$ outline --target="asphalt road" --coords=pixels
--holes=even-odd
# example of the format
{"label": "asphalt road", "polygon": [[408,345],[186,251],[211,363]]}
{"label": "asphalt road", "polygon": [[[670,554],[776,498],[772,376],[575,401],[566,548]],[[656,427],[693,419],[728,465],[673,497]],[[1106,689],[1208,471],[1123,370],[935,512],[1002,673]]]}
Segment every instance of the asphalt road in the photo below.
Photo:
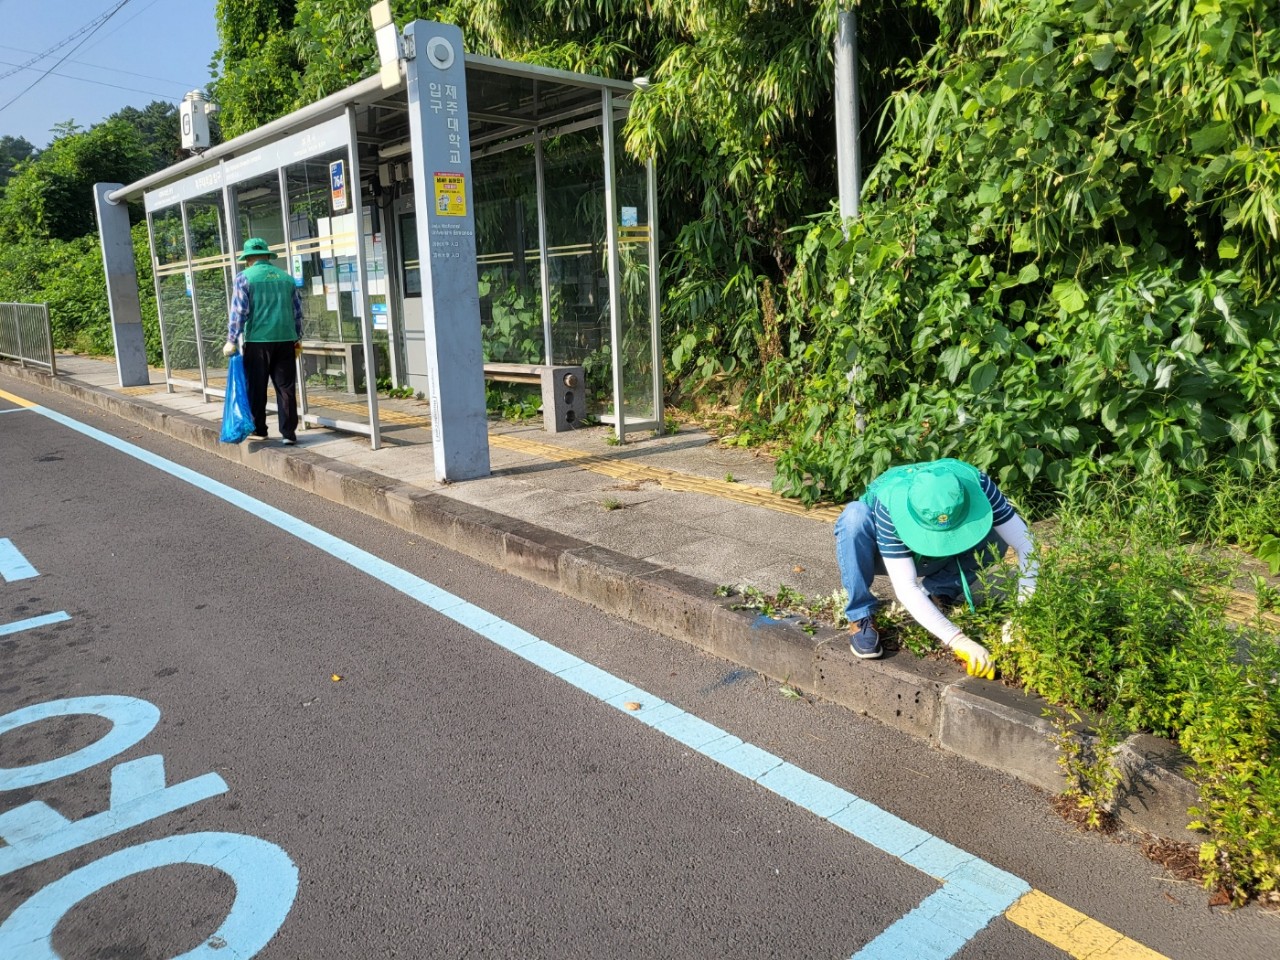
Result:
{"label": "asphalt road", "polygon": [[[250,956],[240,946],[262,936],[261,958],[490,957],[850,957],[939,888],[937,881],[576,687],[342,559],[265,521],[262,507],[235,505],[30,410],[0,412],[0,533],[38,575],[0,581],[0,627],[63,612],[67,618],[0,635],[0,717],[72,698],[96,698],[122,714],[49,716],[0,733],[0,919],[0,929],[52,927],[52,935],[18,944],[17,957],[140,958]],[[989,862],[1170,958],[1273,958],[1280,953],[1280,919],[1257,910],[1211,911],[1202,890],[1167,880],[1132,845],[1080,834],[1053,816],[1042,793],[835,707],[781,696],[776,683],[165,438],[28,386],[0,379],[0,386],[242,492],[514,625]],[[53,854],[47,844],[70,835],[30,816],[34,801],[75,822],[139,798],[146,765],[126,763],[160,754],[168,786],[194,781],[191,801],[138,823],[107,823],[84,844]],[[954,955],[964,958],[1046,958],[1066,955],[998,916]],[[149,733],[86,768],[4,791],[6,773],[58,769],[141,718],[149,703],[158,714]],[[6,868],[5,854],[26,849],[45,856],[33,864]]]}

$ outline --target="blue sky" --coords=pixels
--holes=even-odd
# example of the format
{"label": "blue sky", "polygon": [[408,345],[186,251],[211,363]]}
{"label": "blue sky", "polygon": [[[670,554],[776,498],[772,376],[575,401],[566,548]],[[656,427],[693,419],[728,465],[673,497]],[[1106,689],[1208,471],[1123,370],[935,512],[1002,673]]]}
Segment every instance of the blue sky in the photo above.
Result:
{"label": "blue sky", "polygon": [[[207,87],[210,77],[209,63],[217,46],[215,15],[216,0],[127,0],[117,13],[97,30],[83,34],[27,69],[15,69],[86,27],[118,5],[122,0],[0,0],[0,74],[12,73],[0,79],[0,135],[22,136],[39,148],[47,145],[53,125],[72,119],[86,128],[126,106],[143,107],[155,99],[177,102],[191,89]],[[52,71],[26,93],[21,92],[51,67]]]}

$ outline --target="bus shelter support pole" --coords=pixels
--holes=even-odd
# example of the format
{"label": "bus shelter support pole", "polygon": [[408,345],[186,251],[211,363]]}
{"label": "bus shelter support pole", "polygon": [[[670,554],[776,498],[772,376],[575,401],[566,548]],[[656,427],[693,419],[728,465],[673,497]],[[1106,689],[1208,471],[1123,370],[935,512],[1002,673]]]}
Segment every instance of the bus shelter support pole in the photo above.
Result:
{"label": "bus shelter support pole", "polygon": [[114,203],[107,199],[108,193],[123,188],[119,183],[97,183],[94,188],[96,208],[119,382],[121,387],[146,385],[150,383],[147,362],[145,340],[140,309],[138,284],[127,205],[122,203]]}

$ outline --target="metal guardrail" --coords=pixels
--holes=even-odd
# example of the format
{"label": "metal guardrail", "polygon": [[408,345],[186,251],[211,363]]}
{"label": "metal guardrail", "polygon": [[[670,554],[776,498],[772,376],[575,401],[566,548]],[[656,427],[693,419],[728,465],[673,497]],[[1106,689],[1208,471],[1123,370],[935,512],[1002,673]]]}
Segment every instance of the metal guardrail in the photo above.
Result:
{"label": "metal guardrail", "polygon": [[30,365],[46,368],[53,374],[57,372],[47,305],[41,304],[0,303],[0,357],[15,360],[24,367]]}

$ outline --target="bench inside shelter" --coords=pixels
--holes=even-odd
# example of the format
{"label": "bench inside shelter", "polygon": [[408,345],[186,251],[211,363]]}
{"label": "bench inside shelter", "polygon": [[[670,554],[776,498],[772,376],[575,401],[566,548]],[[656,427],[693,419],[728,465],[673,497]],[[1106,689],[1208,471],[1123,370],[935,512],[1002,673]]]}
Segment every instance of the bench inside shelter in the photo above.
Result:
{"label": "bench inside shelter", "polygon": [[586,415],[586,392],[585,373],[581,366],[571,365],[529,364],[486,362],[483,366],[485,379],[506,382],[534,384],[540,385],[541,389],[544,429],[548,432],[559,433],[579,428]]}
{"label": "bench inside shelter", "polygon": [[[483,366],[485,380],[538,385],[541,391],[544,427],[547,432],[563,432],[581,427],[586,415],[586,391],[585,374],[582,366],[486,362]],[[320,375],[326,379],[343,379],[347,393],[353,394],[366,383],[363,346],[356,342],[334,342],[303,339],[302,344],[303,376]]]}
{"label": "bench inside shelter", "polygon": [[[344,380],[346,393],[355,394],[358,386],[365,383],[365,371],[363,345],[358,342],[331,342],[304,339],[302,343],[303,377],[318,373],[326,379],[340,378]],[[315,358],[313,362],[306,361],[308,357]]]}

